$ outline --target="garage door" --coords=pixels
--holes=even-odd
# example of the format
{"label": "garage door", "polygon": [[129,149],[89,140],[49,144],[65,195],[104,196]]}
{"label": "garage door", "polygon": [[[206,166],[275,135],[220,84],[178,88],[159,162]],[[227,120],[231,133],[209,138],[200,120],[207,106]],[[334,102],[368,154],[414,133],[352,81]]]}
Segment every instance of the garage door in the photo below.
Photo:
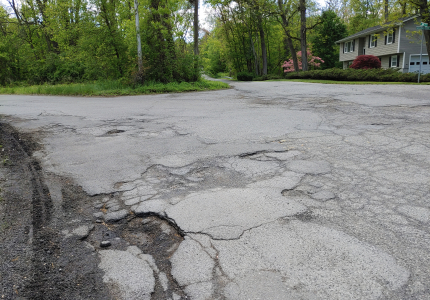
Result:
{"label": "garage door", "polygon": [[[409,71],[410,72],[419,72],[420,64],[420,54],[416,55],[415,54],[410,56]],[[422,57],[422,61],[421,70],[422,74],[425,74],[430,73],[430,68],[429,59],[428,55],[423,55]]]}

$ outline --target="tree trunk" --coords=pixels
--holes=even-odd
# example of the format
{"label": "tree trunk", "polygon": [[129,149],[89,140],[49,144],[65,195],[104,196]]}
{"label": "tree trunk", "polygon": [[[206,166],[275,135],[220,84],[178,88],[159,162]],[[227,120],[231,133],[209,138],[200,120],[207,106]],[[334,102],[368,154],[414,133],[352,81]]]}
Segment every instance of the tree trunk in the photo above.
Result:
{"label": "tree trunk", "polygon": [[284,9],[284,5],[283,0],[278,0],[278,4],[283,27],[286,37],[287,45],[290,51],[292,57],[294,69],[297,73],[299,71],[299,67],[298,62],[296,51],[294,48],[289,29],[288,30],[289,23],[287,19],[286,14]]}
{"label": "tree trunk", "polygon": [[138,4],[138,0],[134,0],[135,15],[136,33],[137,42],[138,60],[138,71],[141,76],[143,69],[142,55],[141,40],[140,30],[139,19]]}
{"label": "tree trunk", "polygon": [[251,44],[252,52],[254,56],[254,62],[255,72],[256,76],[259,76],[259,66],[258,57],[255,50],[253,39],[251,33],[250,34],[250,40]]}
{"label": "tree trunk", "polygon": [[262,55],[263,65],[262,75],[267,75],[268,68],[267,61],[267,53],[265,39],[264,31],[262,25],[262,23],[259,29],[259,30],[261,42]]}
{"label": "tree trunk", "polygon": [[199,38],[198,40],[199,35],[198,10],[199,5],[199,1],[197,0],[193,0],[194,4],[194,55],[198,56],[199,54],[199,50],[198,46]]}
{"label": "tree trunk", "polygon": [[300,29],[301,37],[301,50],[302,70],[304,71],[308,71],[307,51],[306,32],[306,0],[300,0],[300,5],[301,25],[301,31]]}
{"label": "tree trunk", "polygon": [[293,62],[293,64],[295,72],[299,72],[298,57],[297,59],[296,49],[295,51],[294,46],[291,37],[287,36],[286,38],[288,47],[291,53],[292,58]]}
{"label": "tree trunk", "polygon": [[121,59],[120,52],[116,43],[116,37],[117,39],[116,32],[116,28],[115,24],[111,24],[111,20],[109,20],[110,15],[109,14],[109,8],[106,6],[108,5],[106,1],[104,0],[105,1],[101,1],[100,9],[102,17],[104,20],[107,26],[110,35],[112,39],[111,44],[113,46],[117,60],[117,64],[121,77],[123,74],[123,70],[121,64]]}

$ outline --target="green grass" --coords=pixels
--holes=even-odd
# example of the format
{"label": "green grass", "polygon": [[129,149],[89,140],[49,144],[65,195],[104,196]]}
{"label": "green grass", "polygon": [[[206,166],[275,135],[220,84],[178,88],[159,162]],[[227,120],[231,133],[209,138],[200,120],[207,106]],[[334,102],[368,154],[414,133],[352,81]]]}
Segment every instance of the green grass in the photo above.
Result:
{"label": "green grass", "polygon": [[430,82],[422,82],[418,84],[417,82],[387,82],[365,81],[343,81],[329,80],[307,79],[280,79],[276,80],[266,80],[269,81],[279,81],[300,82],[312,83],[331,84],[343,84],[364,85],[416,85],[430,85]]}
{"label": "green grass", "polygon": [[228,84],[222,82],[212,81],[202,79],[196,82],[169,83],[165,84],[159,83],[148,83],[144,85],[133,87],[123,84],[117,81],[99,81],[91,83],[64,84],[50,85],[40,85],[21,87],[0,87],[0,94],[42,95],[59,95],[82,96],[112,96],[131,95],[186,92],[197,91],[217,90],[229,88]]}

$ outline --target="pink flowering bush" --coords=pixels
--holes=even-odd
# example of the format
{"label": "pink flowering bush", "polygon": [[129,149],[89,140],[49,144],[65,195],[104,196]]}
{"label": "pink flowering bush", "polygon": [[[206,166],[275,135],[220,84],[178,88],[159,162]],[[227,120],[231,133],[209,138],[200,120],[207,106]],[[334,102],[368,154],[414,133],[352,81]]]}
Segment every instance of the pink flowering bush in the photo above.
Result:
{"label": "pink flowering bush", "polygon": [[[308,65],[310,69],[315,69],[320,67],[321,63],[324,63],[324,59],[323,61],[320,57],[314,56],[313,56],[310,50],[307,50],[307,53]],[[293,61],[291,58],[290,60],[283,62],[285,63],[281,66],[284,68],[284,72],[291,72],[295,71],[294,68]],[[301,51],[298,51],[297,54],[299,70],[302,70],[302,68]]]}

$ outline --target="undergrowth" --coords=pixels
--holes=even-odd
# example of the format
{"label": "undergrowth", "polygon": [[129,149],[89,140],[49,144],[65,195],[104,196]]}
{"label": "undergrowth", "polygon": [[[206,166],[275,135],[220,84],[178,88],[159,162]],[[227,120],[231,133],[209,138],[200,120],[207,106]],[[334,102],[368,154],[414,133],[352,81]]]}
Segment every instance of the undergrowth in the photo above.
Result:
{"label": "undergrowth", "polygon": [[111,96],[132,95],[147,94],[170,93],[187,92],[196,91],[215,90],[229,88],[228,84],[221,82],[202,79],[196,82],[183,82],[179,83],[175,82],[169,83],[160,83],[150,82],[143,85],[138,85],[134,86],[125,84],[118,81],[98,81],[90,83],[59,84],[55,85],[50,85],[46,84],[42,85],[5,87],[0,87],[0,94],[12,94],[35,95],[60,95],[83,96]]}

